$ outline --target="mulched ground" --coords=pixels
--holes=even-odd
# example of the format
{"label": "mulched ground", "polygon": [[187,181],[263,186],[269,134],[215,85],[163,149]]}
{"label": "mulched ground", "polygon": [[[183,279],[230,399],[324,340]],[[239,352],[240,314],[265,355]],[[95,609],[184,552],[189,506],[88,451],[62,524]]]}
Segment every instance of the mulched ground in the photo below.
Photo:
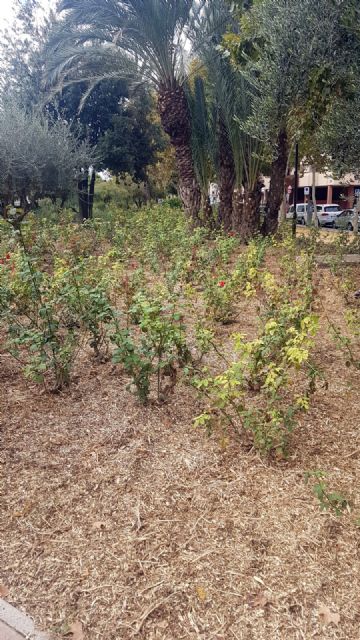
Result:
{"label": "mulched ground", "polygon": [[[99,365],[84,362],[70,391],[51,397],[24,380],[11,359],[1,355],[1,440],[0,583],[8,588],[7,601],[30,612],[42,628],[55,632],[53,637],[95,640],[161,639],[238,640],[356,640],[360,634],[360,530],[354,522],[360,516],[359,489],[360,416],[359,395],[360,373],[346,365],[324,325],[319,337],[316,356],[329,384],[316,392],[313,408],[304,416],[294,435],[289,460],[277,462],[261,459],[255,451],[240,442],[231,442],[226,449],[192,426],[192,418],[200,412],[199,399],[187,388],[178,388],[168,404],[142,407],[125,388],[128,381],[111,364]],[[321,510],[304,478],[305,470],[327,470],[329,487],[342,492],[352,503],[351,511],[339,517]],[[319,290],[325,311],[338,318],[341,302],[328,269],[319,270]],[[245,330],[255,320],[244,307],[236,325],[224,331]]]}

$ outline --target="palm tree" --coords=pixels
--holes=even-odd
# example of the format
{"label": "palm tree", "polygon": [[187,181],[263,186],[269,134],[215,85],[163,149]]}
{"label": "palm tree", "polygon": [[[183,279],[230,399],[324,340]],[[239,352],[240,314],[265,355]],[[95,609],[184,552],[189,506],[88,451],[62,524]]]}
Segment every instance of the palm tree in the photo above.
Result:
{"label": "palm tree", "polygon": [[216,138],[213,156],[219,187],[219,203],[218,224],[222,226],[225,231],[230,231],[232,227],[233,209],[232,203],[235,180],[235,167],[233,151],[230,140],[223,103],[224,97],[224,87],[223,68],[229,64],[219,54],[218,47],[221,43],[228,24],[232,21],[229,3],[225,0],[214,0],[208,2],[192,26],[193,49],[197,54],[200,61],[199,70],[205,65],[207,78],[208,108],[211,115],[212,125]]}
{"label": "palm tree", "polygon": [[187,29],[203,4],[202,0],[61,0],[59,8],[61,16],[51,40],[47,54],[46,75],[47,82],[60,87],[73,82],[89,81],[89,92],[100,80],[135,75],[155,88],[158,96],[158,107],[163,127],[174,147],[179,177],[179,193],[188,214],[196,222],[201,204],[201,194],[194,168],[192,153],[192,136],[189,107],[184,86]]}
{"label": "palm tree", "polygon": [[218,131],[218,172],[220,192],[220,221],[226,231],[232,228],[239,232],[246,242],[259,228],[260,217],[259,212],[262,182],[260,175],[261,156],[263,144],[247,133],[245,124],[252,112],[250,85],[233,67],[229,60],[218,52],[224,32],[230,26],[236,31],[236,23],[227,3],[223,0],[212,0],[201,15],[197,32],[199,42],[200,56],[209,70],[210,82],[210,93],[213,106],[217,113]]}
{"label": "palm tree", "polygon": [[233,110],[234,114],[229,127],[234,153],[236,173],[236,185],[233,204],[234,225],[241,235],[243,240],[247,241],[259,231],[260,223],[260,212],[261,192],[263,184],[261,170],[264,146],[262,142],[255,138],[247,132],[247,121],[252,112],[250,87],[244,78],[237,74],[236,82],[233,86],[234,93],[233,98],[234,103]]}
{"label": "palm tree", "polygon": [[213,165],[214,145],[214,134],[207,103],[204,78],[196,76],[188,89],[189,95],[189,104],[191,113],[192,131],[192,140],[194,165],[201,193],[201,216],[205,224],[210,227],[213,227],[215,222],[212,207],[210,203],[209,190],[210,182],[214,173]]}
{"label": "palm tree", "polygon": [[232,145],[230,140],[229,131],[226,125],[224,113],[221,107],[218,112],[217,124],[218,146],[218,168],[219,190],[219,222],[223,227],[225,231],[231,231],[233,223],[233,196],[236,177],[234,155]]}

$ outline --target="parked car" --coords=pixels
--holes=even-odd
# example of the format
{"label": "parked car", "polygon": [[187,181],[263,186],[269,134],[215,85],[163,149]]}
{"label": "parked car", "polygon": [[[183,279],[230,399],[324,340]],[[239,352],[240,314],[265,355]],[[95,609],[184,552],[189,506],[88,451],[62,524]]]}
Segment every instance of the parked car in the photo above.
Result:
{"label": "parked car", "polygon": [[342,211],[341,207],[337,204],[324,204],[322,205],[317,205],[317,215],[320,226],[329,226],[334,227],[338,216],[340,215]]}
{"label": "parked car", "polygon": [[[303,204],[297,204],[296,207],[296,212],[297,220],[298,224],[305,224],[305,210],[306,204],[302,203]],[[291,220],[293,219],[294,211],[294,205],[291,205],[286,215],[286,219]]]}
{"label": "parked car", "polygon": [[[331,226],[333,227],[337,218],[342,211],[341,207],[337,204],[323,204],[321,205],[317,205],[317,213],[318,221],[320,226]],[[307,203],[300,203],[302,204],[297,204],[296,208],[297,220],[298,224],[302,224],[305,225],[307,221]],[[291,205],[287,213],[286,218],[291,220],[293,217],[294,209],[294,205]]]}
{"label": "parked car", "polygon": [[[317,213],[318,221],[320,226],[331,226],[333,227],[338,216],[342,211],[341,207],[337,204],[323,204],[321,205],[317,205]],[[298,204],[297,207],[297,219],[299,224],[306,224],[307,212],[307,204]],[[287,217],[292,218],[293,213],[294,209],[293,204],[289,210]]]}
{"label": "parked car", "polygon": [[355,213],[355,209],[344,209],[337,217],[335,223],[335,227],[339,229],[353,231],[354,227],[353,226],[353,221]]}

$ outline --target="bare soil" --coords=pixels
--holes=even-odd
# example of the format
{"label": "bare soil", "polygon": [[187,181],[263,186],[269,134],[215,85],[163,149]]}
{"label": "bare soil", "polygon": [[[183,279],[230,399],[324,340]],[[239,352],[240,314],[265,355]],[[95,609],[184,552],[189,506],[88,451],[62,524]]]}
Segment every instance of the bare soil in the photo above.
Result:
{"label": "bare soil", "polygon": [[[310,411],[302,419],[293,437],[289,460],[276,462],[264,459],[242,442],[231,441],[224,450],[217,439],[193,428],[192,421],[202,408],[194,392],[181,385],[165,406],[152,402],[143,408],[125,387],[129,380],[110,364],[97,365],[84,358],[70,391],[50,396],[24,379],[11,359],[1,355],[1,440],[0,583],[8,588],[8,601],[32,614],[41,628],[54,632],[54,637],[93,640],[128,640],[135,638],[150,640],[311,640],[357,640],[360,636],[360,528],[355,525],[360,513],[359,493],[360,443],[359,371],[347,367],[324,323],[317,343],[316,360],[322,367],[329,387],[319,386]],[[304,479],[305,470],[326,470],[330,489],[340,491],[350,502],[352,508],[340,517],[322,510]],[[343,304],[334,287],[330,271],[322,268],[319,273],[320,312],[338,318]],[[256,323],[255,311],[244,306],[236,325],[223,331],[246,330]]]}

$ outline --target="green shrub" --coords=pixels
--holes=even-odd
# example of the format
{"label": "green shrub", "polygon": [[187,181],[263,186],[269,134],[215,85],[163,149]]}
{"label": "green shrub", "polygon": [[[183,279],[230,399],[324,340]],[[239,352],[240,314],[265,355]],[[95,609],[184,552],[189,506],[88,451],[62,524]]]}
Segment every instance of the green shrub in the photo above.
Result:
{"label": "green shrub", "polygon": [[110,302],[110,294],[108,290],[110,286],[110,281],[105,269],[100,266],[96,260],[90,259],[83,259],[70,266],[63,260],[58,260],[53,277],[52,287],[57,299],[64,307],[68,316],[68,322],[80,329],[84,335],[89,335],[89,344],[98,360],[102,359],[107,355],[109,343],[108,336],[109,326],[115,321],[115,313]]}
{"label": "green shrub", "polygon": [[12,256],[9,265],[0,265],[0,322],[5,335],[5,343],[3,348],[19,361],[26,376],[37,382],[45,382],[48,373],[52,375],[54,389],[58,391],[69,384],[72,366],[78,349],[80,338],[78,328],[75,324],[68,322],[67,310],[53,291],[51,276],[39,270],[33,260],[24,251],[20,251]]}
{"label": "green shrub", "polygon": [[185,329],[182,319],[182,315],[176,309],[174,302],[163,302],[163,296],[151,297],[140,294],[135,298],[134,304],[129,310],[132,323],[136,323],[137,327],[130,329],[130,322],[126,328],[118,328],[112,338],[116,346],[113,356],[113,362],[122,364],[125,370],[131,377],[139,398],[143,403],[147,401],[150,391],[151,376],[155,374],[157,382],[157,395],[159,400],[164,400],[174,387],[177,379],[177,368],[182,366],[189,360],[190,355],[185,338]]}
{"label": "green shrub", "polygon": [[308,409],[310,399],[315,389],[315,382],[319,373],[312,361],[311,353],[314,345],[314,338],[317,331],[318,319],[311,311],[313,290],[312,285],[312,272],[313,258],[312,251],[303,254],[300,260],[288,260],[294,246],[283,245],[285,258],[281,267],[284,271],[282,284],[277,284],[277,279],[273,273],[258,269],[263,259],[264,245],[254,243],[240,260],[241,268],[236,267],[233,281],[246,296],[258,295],[263,309],[260,318],[261,326],[257,337],[250,341],[240,334],[235,335],[234,350],[236,357],[222,372],[209,376],[207,371],[194,377],[194,385],[207,400],[207,406],[203,414],[196,419],[196,424],[206,426],[210,433],[215,427],[227,432],[230,427],[237,432],[241,429],[252,433],[254,445],[262,452],[274,451],[279,455],[286,455],[290,435],[296,423],[296,417],[300,412]]}

